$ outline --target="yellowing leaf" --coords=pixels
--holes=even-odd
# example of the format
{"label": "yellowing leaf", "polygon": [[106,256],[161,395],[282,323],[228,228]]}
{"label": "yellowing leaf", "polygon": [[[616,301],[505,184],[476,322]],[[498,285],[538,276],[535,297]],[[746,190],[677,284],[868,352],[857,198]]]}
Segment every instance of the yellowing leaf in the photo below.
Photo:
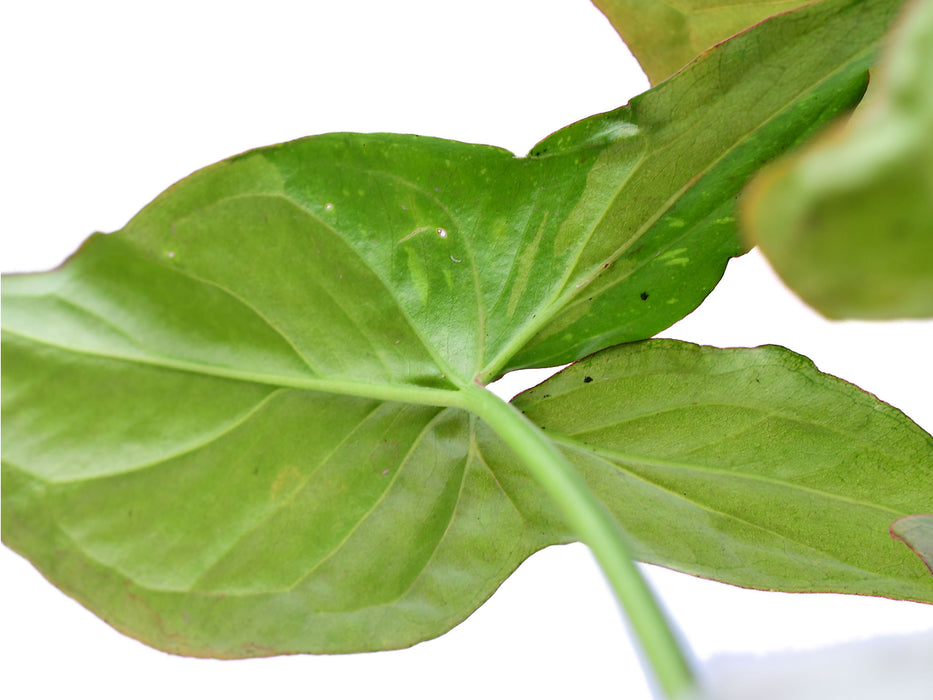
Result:
{"label": "yellowing leaf", "polygon": [[809,304],[829,318],[889,319],[933,317],[933,80],[929,74],[933,63],[933,0],[922,0],[902,17],[882,68],[877,73],[867,99],[850,121],[816,140],[811,146],[762,174],[748,190],[743,215],[751,236],[786,283]]}
{"label": "yellowing leaf", "polygon": [[653,84],[663,81],[705,50],[739,32],[775,14],[796,8],[804,4],[803,0],[593,0],[594,4],[603,12],[626,43]]}

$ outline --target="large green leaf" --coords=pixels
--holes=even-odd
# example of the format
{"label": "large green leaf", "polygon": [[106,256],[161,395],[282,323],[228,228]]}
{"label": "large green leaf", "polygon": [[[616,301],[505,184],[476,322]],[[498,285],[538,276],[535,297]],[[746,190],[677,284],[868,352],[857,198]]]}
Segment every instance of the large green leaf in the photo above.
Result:
{"label": "large green leaf", "polygon": [[[5,438],[3,469],[3,539],[28,555],[46,576],[122,631],[171,653],[224,658],[295,652],[345,652],[400,647],[443,633],[476,608],[525,557],[551,541],[547,522],[536,518],[538,492],[525,474],[495,443],[479,450],[487,431],[462,411],[300,391],[104,361],[79,362],[55,352],[42,367],[22,356],[36,352],[32,344],[5,340],[3,364],[33,370],[35,382],[54,383],[57,410],[41,417],[25,405],[36,396],[4,389],[5,434],[22,434],[24,423],[38,419],[51,430],[23,446]],[[121,388],[96,400],[94,410],[78,409],[90,400],[80,385]]]}
{"label": "large green leaf", "polygon": [[803,151],[763,174],[750,188],[744,218],[752,235],[781,277],[808,303],[828,317],[880,319],[933,317],[933,79],[929,76],[933,60],[933,0],[923,0],[904,15],[892,40],[891,51],[874,81],[868,98],[851,120],[833,130]]}
{"label": "large green leaf", "polygon": [[513,401],[563,449],[636,542],[642,560],[748,587],[794,591],[841,591],[933,602],[933,578],[906,546],[899,549],[888,533],[892,521],[933,504],[933,438],[897,410],[852,385],[817,370],[809,360],[776,345],[752,349],[718,349],[665,340],[654,340],[612,348],[576,363]]}
{"label": "large green leaf", "polygon": [[124,631],[169,651],[194,655],[247,656],[296,651],[346,651],[404,646],[441,633],[471,613],[532,550],[571,537],[522,467],[471,410],[478,387],[507,369],[569,361],[614,343],[648,337],[693,309],[717,281],[729,256],[741,252],[734,231],[734,198],[754,169],[859,99],[872,50],[897,3],[880,1],[824,4],[742,36],[621,110],[580,122],[548,138],[523,160],[499,149],[408,136],[336,134],[253,151],[201,171],[166,191],[117,234],[93,236],[62,268],[47,274],[6,277],[3,286],[3,537],[58,585]]}
{"label": "large green leaf", "polygon": [[805,5],[804,0],[593,0],[594,4],[603,12],[626,43],[653,84],[660,83],[707,49],[737,33],[773,15]]}

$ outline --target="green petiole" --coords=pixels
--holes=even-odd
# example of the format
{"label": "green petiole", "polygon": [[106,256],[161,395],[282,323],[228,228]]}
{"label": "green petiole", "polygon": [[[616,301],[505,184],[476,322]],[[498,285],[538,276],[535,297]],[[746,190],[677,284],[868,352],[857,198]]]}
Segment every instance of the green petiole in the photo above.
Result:
{"label": "green petiole", "polygon": [[600,565],[625,613],[643,654],[643,662],[651,669],[658,684],[668,698],[677,698],[697,685],[685,653],[651,589],[632,559],[624,531],[566,458],[542,432],[514,407],[483,388],[468,389],[468,407],[490,425],[521,459],[538,482],[559,507],[580,540],[590,548]]}

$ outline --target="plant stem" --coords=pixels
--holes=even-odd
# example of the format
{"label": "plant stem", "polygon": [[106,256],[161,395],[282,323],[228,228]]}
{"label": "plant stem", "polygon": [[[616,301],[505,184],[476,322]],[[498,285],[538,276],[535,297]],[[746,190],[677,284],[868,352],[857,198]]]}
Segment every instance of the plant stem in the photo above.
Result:
{"label": "plant stem", "polygon": [[522,460],[534,477],[561,509],[568,522],[581,541],[589,546],[601,567],[627,616],[630,625],[641,646],[644,658],[667,697],[676,698],[695,686],[694,676],[669,622],[631,556],[625,533],[613,517],[593,493],[578,472],[543,432],[516,409],[487,390],[478,387],[468,390],[469,408],[487,422]]}

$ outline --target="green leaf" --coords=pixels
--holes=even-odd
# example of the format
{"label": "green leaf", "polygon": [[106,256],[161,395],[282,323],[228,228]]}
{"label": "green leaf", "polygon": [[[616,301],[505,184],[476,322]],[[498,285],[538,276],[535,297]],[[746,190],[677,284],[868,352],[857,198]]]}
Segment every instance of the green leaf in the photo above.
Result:
{"label": "green leaf", "polygon": [[744,218],[753,237],[784,281],[809,304],[829,318],[891,319],[933,317],[933,82],[929,74],[933,59],[933,2],[926,0],[916,4],[902,18],[870,97],[847,124],[838,126],[803,151],[763,174],[749,190]]}
{"label": "green leaf", "polygon": [[647,338],[692,310],[718,280],[729,257],[741,251],[734,230],[734,199],[753,170],[859,99],[872,49],[896,3],[879,1],[823,4],[741,36],[623,109],[580,122],[548,138],[523,159],[499,149],[408,136],[334,134],[253,151],[200,171],[169,189],[116,234],[92,236],[64,266],[50,273],[3,279],[3,538],[58,585],[126,633],[175,653],[231,657],[301,651],[338,652],[405,646],[442,633],[471,613],[531,551],[572,537],[521,464],[476,414],[478,386],[510,369],[567,362],[617,342]]}
{"label": "green leaf", "polygon": [[773,15],[794,9],[804,4],[802,0],[643,0],[593,0],[594,5],[606,16],[639,62],[653,85],[661,82],[679,70],[694,58],[714,45]]}
{"label": "green leaf", "polygon": [[925,515],[914,515],[903,517],[892,523],[890,530],[892,536],[905,544],[922,560],[933,575],[933,515],[927,514]]}
{"label": "green leaf", "polygon": [[795,591],[839,591],[933,602],[933,579],[906,547],[898,551],[889,535],[890,521],[933,504],[933,438],[900,412],[854,386],[817,370],[809,360],[776,345],[750,349],[719,349],[666,340],[655,340],[615,347],[576,363],[513,401],[560,446],[636,542],[639,559],[746,587]]}
{"label": "green leaf", "polygon": [[[56,407],[40,416],[23,405],[36,397],[4,389],[5,434],[23,434],[23,423],[40,419],[50,433],[34,433],[33,445],[5,443],[3,466],[3,537],[10,546],[27,554],[44,574],[123,632],[172,653],[225,658],[296,652],[347,652],[407,646],[444,632],[481,604],[522,559],[549,542],[546,523],[535,522],[538,490],[495,441],[481,452],[478,443],[489,433],[464,412],[256,385],[97,359],[87,363],[47,350],[49,363],[29,362],[35,382],[54,383]],[[33,345],[5,339],[3,361],[22,371]],[[79,385],[121,388],[91,399]],[[93,410],[76,411],[79,403],[94,403]]]}

